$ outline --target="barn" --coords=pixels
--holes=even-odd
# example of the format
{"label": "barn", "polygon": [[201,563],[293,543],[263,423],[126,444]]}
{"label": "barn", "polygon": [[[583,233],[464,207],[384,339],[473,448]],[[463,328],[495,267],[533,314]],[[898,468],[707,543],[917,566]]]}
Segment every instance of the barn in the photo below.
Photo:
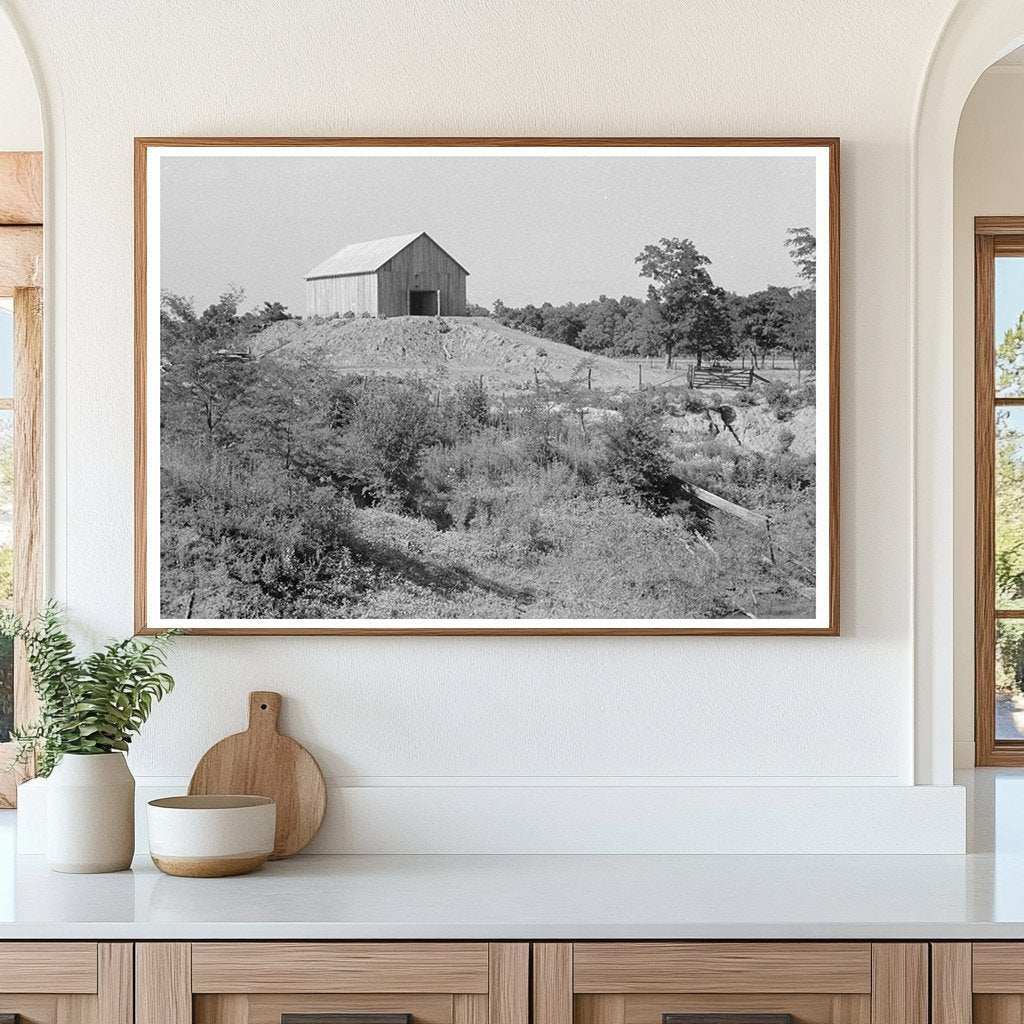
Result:
{"label": "barn", "polygon": [[378,316],[424,315],[464,316],[466,312],[466,279],[469,273],[428,235],[422,232],[355,243],[344,247],[305,276],[307,314],[325,316],[350,312]]}

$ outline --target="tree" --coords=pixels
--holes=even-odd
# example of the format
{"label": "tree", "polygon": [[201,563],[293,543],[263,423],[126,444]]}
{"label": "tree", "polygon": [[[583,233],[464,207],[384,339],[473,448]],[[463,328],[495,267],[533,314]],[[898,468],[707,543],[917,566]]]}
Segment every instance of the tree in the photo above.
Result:
{"label": "tree", "polygon": [[206,440],[222,445],[228,441],[221,428],[227,414],[250,386],[254,375],[251,361],[237,358],[238,349],[242,348],[245,330],[237,309],[243,295],[239,289],[224,294],[197,317],[191,301],[166,292],[161,296],[161,396],[168,410],[187,408],[196,415],[167,415],[164,420],[180,432],[194,433],[197,426]]}
{"label": "tree", "polygon": [[758,355],[763,367],[766,353],[771,353],[774,361],[775,352],[792,339],[793,315],[793,298],[788,289],[776,286],[770,286],[765,290],[753,293],[742,300],[740,315],[741,319],[741,337],[749,345],[756,368]]}
{"label": "tree", "polygon": [[[1012,410],[1003,408],[997,411],[995,446],[995,567],[997,606],[1015,606],[1024,599],[1024,517],[1020,514],[1024,503],[1024,433]],[[996,393],[1004,395],[1021,395],[1024,382],[1024,311],[1014,326],[1006,330],[996,350]]]}
{"label": "tree", "polygon": [[816,279],[816,239],[808,227],[801,227],[788,229],[785,244],[796,267],[798,276],[801,280],[806,281],[810,287],[814,287]]}
{"label": "tree", "polygon": [[603,295],[589,306],[583,327],[577,339],[579,347],[589,352],[604,352],[614,350],[616,341],[624,315],[621,305],[615,300]]}
{"label": "tree", "polygon": [[794,366],[814,366],[817,309],[816,305],[816,292],[814,288],[795,290],[791,292],[792,303],[791,310],[790,347]]}
{"label": "tree", "polygon": [[1024,516],[1020,513],[1024,505],[1024,436],[1011,411],[1002,407],[997,411],[995,455],[995,569],[997,606],[1016,607],[1024,598]]}
{"label": "tree", "polygon": [[996,393],[1002,395],[1024,395],[1024,311],[1018,318],[1017,323],[1006,331],[1002,341],[996,349]]}
{"label": "tree", "polygon": [[580,336],[584,326],[584,320],[576,310],[570,304],[566,307],[555,308],[546,303],[543,309],[544,319],[540,334],[561,343],[580,348]]}
{"label": "tree", "polygon": [[248,334],[258,333],[274,322],[294,319],[281,302],[264,302],[262,309],[243,314],[240,318],[240,322]]}
{"label": "tree", "polygon": [[666,358],[666,368],[672,368],[674,352],[680,347],[695,354],[699,367],[705,352],[723,358],[731,349],[731,331],[726,311],[725,293],[714,285],[707,269],[711,260],[699,252],[690,239],[662,238],[657,245],[647,245],[635,260],[641,266],[640,276],[654,280],[648,289],[648,297],[659,305],[661,316],[660,344]]}
{"label": "tree", "polygon": [[696,356],[697,366],[701,365],[704,356],[708,354],[715,362],[735,357],[736,348],[727,294],[724,290],[713,285],[696,304],[690,317],[686,346]]}

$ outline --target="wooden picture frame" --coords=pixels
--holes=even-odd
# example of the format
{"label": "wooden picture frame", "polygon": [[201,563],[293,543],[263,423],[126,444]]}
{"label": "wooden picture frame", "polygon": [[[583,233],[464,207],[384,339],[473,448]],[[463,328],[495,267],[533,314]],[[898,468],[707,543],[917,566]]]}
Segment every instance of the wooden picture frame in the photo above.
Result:
{"label": "wooden picture frame", "polygon": [[[135,139],[135,321],[136,357],[135,464],[135,608],[137,633],[150,634],[172,625],[198,634],[373,635],[769,635],[834,636],[839,634],[839,308],[840,227],[839,222],[839,140],[835,138],[333,138],[147,138]],[[779,155],[814,159],[814,206],[812,282],[816,281],[814,401],[814,540],[811,566],[803,568],[814,585],[801,587],[811,614],[757,617],[741,606],[717,619],[617,618],[397,618],[297,619],[198,618],[189,602],[183,615],[162,615],[160,597],[159,441],[156,430],[160,384],[160,338],[154,338],[161,287],[168,287],[154,268],[154,232],[159,230],[161,205],[159,169],[167,159],[182,156],[290,156],[295,154],[416,156],[423,155],[590,157],[633,155],[755,159]],[[686,482],[683,496],[703,518],[730,517],[766,534],[764,559],[776,560],[771,516],[739,505],[711,491]],[[452,315],[439,288],[436,301],[430,292],[408,292],[407,314],[436,312],[441,320]],[[638,391],[644,388],[643,356],[637,359]],[[348,274],[352,264],[341,252],[341,276]],[[722,413],[722,429],[731,428]],[[719,406],[707,413],[712,422]],[[538,392],[542,383],[534,367]]]}

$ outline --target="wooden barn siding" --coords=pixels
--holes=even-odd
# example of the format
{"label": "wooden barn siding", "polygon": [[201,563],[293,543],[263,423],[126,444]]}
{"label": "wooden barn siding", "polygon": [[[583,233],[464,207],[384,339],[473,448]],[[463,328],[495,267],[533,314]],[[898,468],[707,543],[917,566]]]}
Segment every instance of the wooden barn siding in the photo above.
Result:
{"label": "wooden barn siding", "polygon": [[440,291],[440,314],[446,316],[464,316],[466,312],[466,272],[450,257],[428,238],[420,237],[382,266],[378,272],[379,288],[379,313],[386,316],[407,315],[409,311],[408,294],[410,290]]}
{"label": "wooden barn siding", "polygon": [[373,315],[377,315],[377,278],[375,274],[363,274],[314,279],[306,282],[306,307],[307,315],[329,316],[334,313],[344,313],[350,310],[357,315],[367,312]]}

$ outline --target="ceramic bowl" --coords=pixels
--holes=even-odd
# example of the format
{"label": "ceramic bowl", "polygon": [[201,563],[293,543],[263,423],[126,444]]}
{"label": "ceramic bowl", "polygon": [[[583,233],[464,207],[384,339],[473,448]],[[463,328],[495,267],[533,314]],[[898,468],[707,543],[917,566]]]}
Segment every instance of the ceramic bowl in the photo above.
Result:
{"label": "ceramic bowl", "polygon": [[147,812],[150,850],[153,863],[166,874],[188,877],[223,877],[247,873],[261,866],[273,852],[276,822],[276,804],[268,797],[241,795],[204,795],[161,798],[149,802]]}

